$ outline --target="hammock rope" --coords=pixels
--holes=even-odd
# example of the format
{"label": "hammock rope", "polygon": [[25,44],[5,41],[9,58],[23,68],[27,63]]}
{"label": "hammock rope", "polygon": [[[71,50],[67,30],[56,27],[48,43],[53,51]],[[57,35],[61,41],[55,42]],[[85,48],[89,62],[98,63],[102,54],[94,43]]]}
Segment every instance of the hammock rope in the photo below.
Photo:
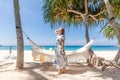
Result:
{"label": "hammock rope", "polygon": [[101,29],[96,35],[94,38],[95,40],[96,38],[103,30],[114,18],[113,16]]}

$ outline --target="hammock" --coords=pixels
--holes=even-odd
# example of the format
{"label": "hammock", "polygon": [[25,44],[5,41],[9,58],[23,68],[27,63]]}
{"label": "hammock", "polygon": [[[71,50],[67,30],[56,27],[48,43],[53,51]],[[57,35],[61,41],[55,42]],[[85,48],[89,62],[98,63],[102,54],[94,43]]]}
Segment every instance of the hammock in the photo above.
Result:
{"label": "hammock", "polygon": [[[86,59],[88,59],[89,55],[89,50],[94,41],[94,39],[92,40],[81,48],[77,50],[73,51],[67,51],[65,52],[68,59],[68,62],[74,62],[79,61],[77,59],[82,56]],[[55,52],[53,51],[51,52],[48,50],[40,48],[36,43],[29,39],[30,43],[32,47],[32,56],[34,57],[43,55],[44,57],[45,55],[45,61],[54,61],[55,56]]]}
{"label": "hammock", "polygon": [[[75,51],[73,51],[65,52],[68,59],[68,62],[72,62],[73,61],[74,63],[75,57],[77,62],[77,58],[80,56],[82,56],[86,59],[90,58],[89,57],[89,50],[94,41],[94,39],[92,40],[81,48]],[[45,61],[50,61],[54,60],[55,56],[55,52],[54,51],[50,52],[50,51],[45,49],[41,49],[36,43],[31,40],[30,39],[26,34],[24,31],[23,32],[27,38],[29,40],[32,47],[32,56],[34,57],[40,55],[40,56],[43,55],[45,56]],[[96,36],[98,36],[98,35],[104,28],[105,27],[106,27],[109,22],[115,18],[113,16],[104,26],[103,28],[102,26],[102,28],[98,33]]]}

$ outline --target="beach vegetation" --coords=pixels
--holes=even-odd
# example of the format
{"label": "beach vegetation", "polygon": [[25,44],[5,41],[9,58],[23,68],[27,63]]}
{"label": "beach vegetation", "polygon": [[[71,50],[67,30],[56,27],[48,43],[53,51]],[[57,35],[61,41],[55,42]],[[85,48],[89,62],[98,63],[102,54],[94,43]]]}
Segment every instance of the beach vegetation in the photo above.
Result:
{"label": "beach vegetation", "polygon": [[[104,28],[103,33],[106,38],[110,40],[114,39],[115,37],[116,36],[114,31],[111,25],[108,25],[108,26]],[[118,28],[120,29],[120,24],[118,24]]]}

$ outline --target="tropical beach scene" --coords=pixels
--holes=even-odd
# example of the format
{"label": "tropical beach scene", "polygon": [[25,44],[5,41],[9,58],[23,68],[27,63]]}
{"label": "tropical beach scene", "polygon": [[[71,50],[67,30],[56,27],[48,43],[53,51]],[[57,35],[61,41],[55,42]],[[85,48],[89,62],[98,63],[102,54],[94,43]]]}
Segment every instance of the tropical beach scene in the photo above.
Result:
{"label": "tropical beach scene", "polygon": [[120,80],[120,4],[120,0],[0,0],[0,80]]}

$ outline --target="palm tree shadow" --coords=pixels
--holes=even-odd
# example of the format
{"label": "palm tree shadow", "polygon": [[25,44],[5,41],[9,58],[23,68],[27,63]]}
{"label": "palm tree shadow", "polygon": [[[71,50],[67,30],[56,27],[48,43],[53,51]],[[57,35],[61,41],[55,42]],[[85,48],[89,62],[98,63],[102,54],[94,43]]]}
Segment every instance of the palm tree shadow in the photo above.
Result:
{"label": "palm tree shadow", "polygon": [[[68,74],[73,75],[80,74],[84,74],[84,77],[88,77],[86,76],[93,77],[98,77],[102,78],[106,80],[107,78],[111,78],[113,80],[120,80],[120,75],[119,77],[120,73],[120,69],[114,68],[113,67],[107,68],[103,71],[99,69],[97,69],[93,67],[83,66],[85,65],[80,64],[76,64],[69,67],[72,67],[72,69],[68,71],[66,71],[68,72],[64,74]],[[93,75],[87,75],[87,73],[88,73],[91,72],[96,73]]]}
{"label": "palm tree shadow", "polygon": [[[85,75],[85,77],[88,77],[88,75],[86,75],[88,73],[90,72],[88,71],[95,73],[95,75],[89,75],[90,78],[91,77],[99,77],[105,79],[109,78],[108,77],[113,79],[111,80],[119,80],[119,78],[120,78],[118,74],[120,74],[120,70],[119,72],[118,69],[114,68],[108,68],[104,70],[106,71],[97,70],[99,69],[89,67],[82,64],[78,64],[74,63],[73,64],[69,64],[69,68],[67,72],[63,74],[74,75],[72,76],[80,74],[85,74]],[[23,71],[27,71],[29,75],[34,76],[34,80],[48,80],[48,79],[41,75],[39,72],[39,71],[48,72],[46,71],[51,72],[57,72],[54,66],[53,67],[53,63],[47,63],[49,62],[45,63],[41,63],[43,64],[37,63],[26,63],[25,70]],[[51,73],[49,74],[44,74],[50,76],[54,78],[58,75]],[[112,74],[116,74],[116,76],[114,75]],[[37,70],[38,72],[36,72]]]}
{"label": "palm tree shadow", "polygon": [[85,73],[86,71],[90,69],[90,67],[88,67],[80,63],[71,63],[73,64],[69,64],[69,68],[66,73],[67,74],[73,75]]}
{"label": "palm tree shadow", "polygon": [[24,71],[28,73],[28,74],[34,78],[34,79],[31,80],[49,80],[47,78],[41,75],[41,73],[39,73],[41,65],[39,64],[41,63],[35,63],[31,62],[29,63],[25,63],[25,68],[22,70]]}
{"label": "palm tree shadow", "polygon": [[[73,64],[69,64],[69,68],[67,72],[63,74],[73,75],[82,74],[83,75],[84,73],[85,77],[88,77],[87,73],[88,74],[89,73],[90,74],[91,72],[96,74],[91,75],[88,76],[90,77],[98,77],[102,78],[106,80],[108,78],[112,78],[112,80],[119,80],[120,79],[119,74],[120,74],[120,70],[116,68],[112,68],[111,66],[111,68],[107,68],[103,71],[99,69],[97,69],[93,67],[89,67],[85,65],[84,65],[81,63],[71,63]],[[54,72],[52,71],[56,71],[51,62],[50,65],[49,63],[47,67],[46,65],[46,68],[43,69],[43,71],[49,71],[47,70]],[[52,74],[48,76],[56,77],[56,75],[54,74]],[[45,65],[46,64],[43,65],[44,67]],[[48,67],[49,66],[49,69]]]}

